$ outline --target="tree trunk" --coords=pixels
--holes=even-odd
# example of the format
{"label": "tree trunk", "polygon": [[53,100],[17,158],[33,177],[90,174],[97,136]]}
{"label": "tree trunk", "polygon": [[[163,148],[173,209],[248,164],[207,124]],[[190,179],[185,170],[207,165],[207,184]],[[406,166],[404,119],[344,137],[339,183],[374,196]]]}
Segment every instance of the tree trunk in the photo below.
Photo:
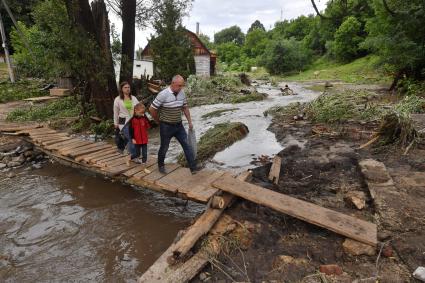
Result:
{"label": "tree trunk", "polygon": [[123,24],[122,33],[122,46],[121,59],[120,78],[120,82],[125,81],[132,82],[133,72],[134,55],[135,47],[135,31],[136,9],[136,0],[126,0],[122,2],[122,20]]}
{"label": "tree trunk", "polygon": [[109,22],[105,4],[103,0],[95,0],[92,4],[93,11],[90,9],[89,0],[66,0],[66,4],[68,15],[75,28],[79,29],[90,39],[96,43],[101,55],[101,61],[94,58],[89,70],[87,70],[87,84],[84,95],[86,99],[94,103],[98,115],[108,118],[112,118],[113,114],[113,100],[117,93],[117,88],[115,80],[115,74],[112,63],[112,56],[110,48],[109,33]]}

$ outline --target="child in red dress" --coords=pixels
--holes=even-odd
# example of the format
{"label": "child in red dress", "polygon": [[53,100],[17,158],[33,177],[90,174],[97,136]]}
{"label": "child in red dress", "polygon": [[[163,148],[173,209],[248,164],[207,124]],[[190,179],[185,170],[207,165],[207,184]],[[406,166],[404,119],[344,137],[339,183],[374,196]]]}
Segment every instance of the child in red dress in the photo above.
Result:
{"label": "child in red dress", "polygon": [[[150,124],[148,119],[145,114],[145,107],[143,103],[138,103],[134,108],[134,113],[133,117],[129,121],[129,128],[130,136],[135,147],[134,156],[131,156],[131,159],[139,162],[145,164],[147,160],[147,155],[148,133],[148,129],[150,128]],[[142,157],[140,161],[140,154]]]}

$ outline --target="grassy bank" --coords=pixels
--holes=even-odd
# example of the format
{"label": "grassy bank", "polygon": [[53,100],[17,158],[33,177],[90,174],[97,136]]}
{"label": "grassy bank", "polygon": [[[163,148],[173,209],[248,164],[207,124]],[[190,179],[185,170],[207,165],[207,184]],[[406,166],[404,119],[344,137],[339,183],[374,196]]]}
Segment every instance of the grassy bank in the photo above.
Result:
{"label": "grassy bank", "polygon": [[317,80],[340,81],[348,83],[375,84],[387,84],[391,83],[392,79],[390,75],[384,72],[378,64],[379,59],[375,56],[366,56],[366,57],[355,60],[353,62],[346,64],[337,63],[323,57],[318,59],[305,71],[294,74],[283,75],[279,76],[270,76],[263,68],[259,68],[258,71],[250,73],[252,77],[260,79],[269,79],[273,81],[312,81]]}
{"label": "grassy bank", "polygon": [[4,103],[6,102],[22,100],[27,98],[43,96],[48,95],[48,91],[40,90],[43,86],[43,82],[38,80],[28,79],[24,79],[26,80],[21,80],[16,82],[12,84],[11,82],[6,80],[0,81],[0,103]]}

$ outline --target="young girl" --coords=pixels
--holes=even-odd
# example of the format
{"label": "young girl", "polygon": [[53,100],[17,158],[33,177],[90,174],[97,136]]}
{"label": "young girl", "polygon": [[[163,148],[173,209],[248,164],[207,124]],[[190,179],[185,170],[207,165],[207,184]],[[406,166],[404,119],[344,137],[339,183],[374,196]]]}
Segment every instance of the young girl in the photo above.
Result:
{"label": "young girl", "polygon": [[[148,119],[145,114],[145,107],[143,103],[138,103],[134,108],[134,113],[133,117],[129,120],[128,125],[131,139],[134,146],[134,153],[131,154],[131,159],[135,159],[138,158],[140,163],[145,164],[147,160],[147,155],[148,133],[148,129],[150,128],[150,124]],[[140,155],[142,155],[142,159],[140,161]]]}

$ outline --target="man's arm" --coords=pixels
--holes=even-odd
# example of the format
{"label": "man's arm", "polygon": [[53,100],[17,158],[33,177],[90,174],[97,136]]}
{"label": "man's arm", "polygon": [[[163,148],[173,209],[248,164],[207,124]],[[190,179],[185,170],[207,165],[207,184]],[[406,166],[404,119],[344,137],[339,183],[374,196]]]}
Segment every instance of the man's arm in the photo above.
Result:
{"label": "man's arm", "polygon": [[155,122],[159,124],[158,110],[151,106],[149,107],[149,111],[151,115]]}
{"label": "man's arm", "polygon": [[189,125],[189,129],[193,129],[193,126],[191,117],[189,108],[187,105],[183,107],[183,111],[187,120]]}

